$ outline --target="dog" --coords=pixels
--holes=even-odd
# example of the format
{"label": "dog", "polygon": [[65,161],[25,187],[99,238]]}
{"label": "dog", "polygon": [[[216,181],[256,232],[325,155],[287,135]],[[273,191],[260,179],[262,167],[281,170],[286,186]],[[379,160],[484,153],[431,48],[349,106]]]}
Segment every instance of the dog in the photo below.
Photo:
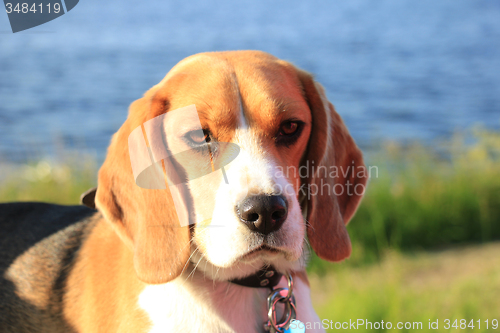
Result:
{"label": "dog", "polygon": [[[268,317],[267,298],[272,288],[287,287],[286,275],[292,278],[296,319],[308,327],[308,332],[324,332],[311,303],[309,285],[305,269],[311,248],[322,259],[333,262],[341,261],[351,254],[351,245],[346,226],[358,207],[367,181],[362,154],[319,83],[308,73],[287,62],[261,51],[229,51],[197,54],[182,60],[164,78],[130,106],[128,118],[113,137],[105,160],[99,171],[97,189],[86,194],[82,200],[87,206],[63,206],[41,203],[9,203],[0,205],[0,332],[264,332]],[[185,186],[189,202],[187,215],[196,222],[196,209],[211,204],[213,212],[209,222],[180,226],[171,188],[153,189],[142,188],[135,183],[128,141],[132,131],[150,120],[189,105],[195,105],[203,132],[189,132],[181,125],[170,133],[166,145],[177,138],[186,148],[219,142],[233,143],[239,147],[238,157],[228,164],[225,171],[230,181],[219,180],[197,187]]]}

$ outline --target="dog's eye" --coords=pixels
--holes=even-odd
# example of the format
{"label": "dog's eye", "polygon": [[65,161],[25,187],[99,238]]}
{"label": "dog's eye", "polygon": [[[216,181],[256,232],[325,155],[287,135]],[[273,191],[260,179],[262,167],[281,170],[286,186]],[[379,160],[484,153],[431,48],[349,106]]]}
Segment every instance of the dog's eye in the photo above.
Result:
{"label": "dog's eye", "polygon": [[281,124],[279,131],[276,137],[276,143],[279,145],[289,146],[295,143],[299,137],[301,133],[304,123],[298,120],[296,121],[287,121]]}
{"label": "dog's eye", "polygon": [[191,145],[199,146],[200,145],[207,143],[209,143],[211,140],[208,130],[202,130],[204,131],[195,130],[197,131],[192,131],[187,133],[185,137]]}
{"label": "dog's eye", "polygon": [[283,135],[293,135],[297,130],[299,126],[300,125],[296,122],[290,121],[291,122],[287,122],[281,125],[280,130],[280,134]]}

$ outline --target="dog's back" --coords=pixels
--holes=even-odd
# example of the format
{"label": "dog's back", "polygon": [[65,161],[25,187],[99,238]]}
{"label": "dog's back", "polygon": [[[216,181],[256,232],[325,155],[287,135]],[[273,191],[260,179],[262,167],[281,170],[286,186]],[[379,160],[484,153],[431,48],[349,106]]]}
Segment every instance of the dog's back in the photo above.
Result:
{"label": "dog's back", "polygon": [[92,218],[96,211],[83,206],[64,206],[41,203],[8,203],[0,205],[0,333],[15,332],[73,332],[64,320],[61,313],[66,277],[71,268],[77,252],[84,238],[93,225]]}

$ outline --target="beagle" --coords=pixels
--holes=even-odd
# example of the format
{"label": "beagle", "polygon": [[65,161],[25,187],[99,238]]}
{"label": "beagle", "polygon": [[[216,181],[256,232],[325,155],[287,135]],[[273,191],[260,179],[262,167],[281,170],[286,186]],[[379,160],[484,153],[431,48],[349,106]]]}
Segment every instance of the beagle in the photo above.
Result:
{"label": "beagle", "polygon": [[[287,287],[285,275],[293,278],[296,319],[309,327],[308,332],[324,332],[313,308],[305,269],[310,247],[322,259],[335,262],[347,258],[352,250],[346,225],[354,214],[363,195],[367,179],[361,153],[321,86],[311,75],[287,62],[260,51],[231,51],[199,54],[186,58],[174,67],[163,80],[131,104],[127,120],[113,137],[105,160],[99,172],[97,190],[88,193],[82,201],[96,210],[82,206],[62,206],[39,203],[9,203],[0,205],[0,332],[240,332],[264,332],[268,316],[267,298],[272,288]],[[199,177],[196,187],[182,181],[190,224],[179,226],[180,212],[174,208],[172,188],[150,189],[137,186],[133,174],[129,143],[131,133],[151,119],[191,105],[195,105],[202,131],[194,132],[182,124],[167,132],[163,140],[166,147],[175,139],[194,155],[200,146],[224,142],[239,146],[238,157],[226,165],[225,176],[205,182]],[[212,216],[201,224],[196,211],[209,205]],[[176,164],[175,154],[169,161]]]}

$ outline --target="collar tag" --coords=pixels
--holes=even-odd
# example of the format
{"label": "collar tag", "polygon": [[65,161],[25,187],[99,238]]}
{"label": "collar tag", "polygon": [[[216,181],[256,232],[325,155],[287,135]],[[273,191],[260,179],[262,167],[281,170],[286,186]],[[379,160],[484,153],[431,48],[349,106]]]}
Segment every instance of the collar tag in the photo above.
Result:
{"label": "collar tag", "polygon": [[283,333],[305,333],[305,325],[301,321],[294,319],[292,319],[290,323],[290,324],[289,328],[284,330]]}
{"label": "collar tag", "polygon": [[[287,274],[288,288],[278,288],[273,290],[268,297],[268,321],[264,325],[265,330],[271,333],[301,333],[305,332],[305,327],[303,323],[295,320],[296,314],[295,298],[293,294],[293,280],[291,274]],[[282,316],[278,321],[276,307],[278,303],[284,304],[284,310]]]}

